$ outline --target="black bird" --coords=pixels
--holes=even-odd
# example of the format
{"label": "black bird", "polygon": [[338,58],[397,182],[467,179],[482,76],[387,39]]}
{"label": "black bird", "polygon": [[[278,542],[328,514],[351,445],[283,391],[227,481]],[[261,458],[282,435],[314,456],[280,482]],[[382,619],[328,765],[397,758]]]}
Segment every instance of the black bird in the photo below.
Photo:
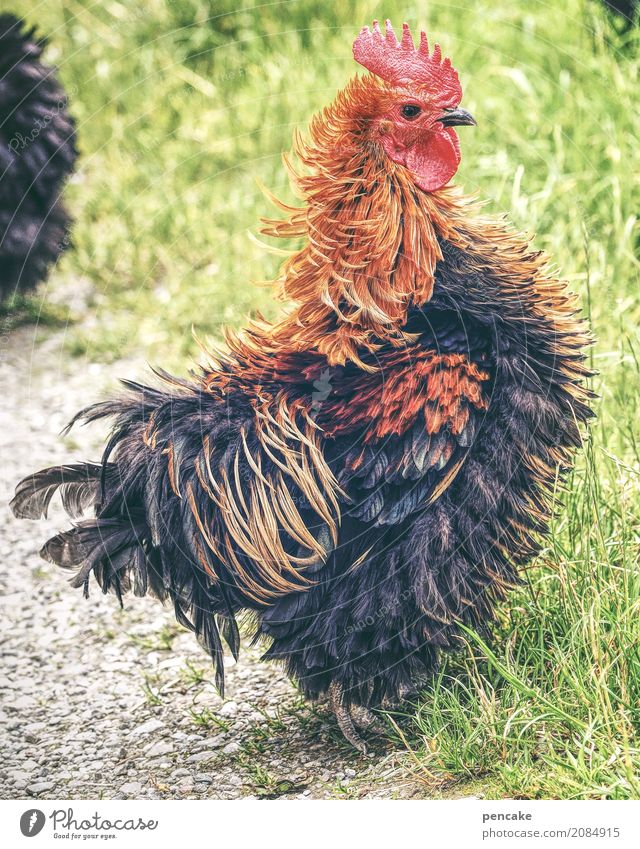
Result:
{"label": "black bird", "polygon": [[69,244],[70,218],[61,201],[61,191],[76,162],[75,125],[68,112],[68,97],[52,70],[40,61],[46,42],[20,19],[11,14],[1,14],[0,19],[0,300],[32,289],[45,278],[50,267]]}

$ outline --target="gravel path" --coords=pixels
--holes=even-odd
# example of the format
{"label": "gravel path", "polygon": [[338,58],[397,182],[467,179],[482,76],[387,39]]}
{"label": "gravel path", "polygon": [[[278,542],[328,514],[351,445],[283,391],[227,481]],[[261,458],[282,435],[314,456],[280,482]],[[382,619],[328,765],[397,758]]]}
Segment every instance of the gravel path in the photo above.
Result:
{"label": "gravel path", "polygon": [[17,480],[32,470],[69,459],[96,459],[102,436],[99,429],[77,430],[64,439],[57,435],[75,411],[108,391],[112,376],[141,376],[142,362],[106,366],[64,359],[61,332],[40,334],[31,327],[0,335],[0,521],[2,657],[0,676],[2,739],[0,791],[1,798],[416,798],[429,793],[426,784],[407,777],[408,756],[385,741],[366,759],[345,745],[326,709],[307,705],[276,666],[258,663],[259,651],[244,647],[239,664],[229,663],[226,702],[214,690],[211,667],[192,636],[176,625],[171,613],[149,599],[128,599],[124,610],[94,587],[90,601],[68,587],[66,575],[38,558],[37,551],[50,532],[67,524],[57,511],[48,522],[15,521],[6,506]]}

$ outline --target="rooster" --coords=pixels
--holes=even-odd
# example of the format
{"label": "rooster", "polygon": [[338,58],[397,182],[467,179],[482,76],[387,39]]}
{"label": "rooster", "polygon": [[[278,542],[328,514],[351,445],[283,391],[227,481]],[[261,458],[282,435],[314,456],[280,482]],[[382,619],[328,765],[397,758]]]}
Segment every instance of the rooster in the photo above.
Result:
{"label": "rooster", "polygon": [[504,223],[480,216],[476,204],[449,185],[462,157],[455,127],[476,124],[462,107],[459,74],[422,33],[417,47],[406,23],[399,41],[388,21],[384,33],[376,22],[356,37],[352,55],[369,73],[351,80],[330,106],[312,120],[308,142],[297,138],[294,147],[305,172],[290,171],[305,205],[299,208],[276,202],[284,213],[282,220],[265,220],[265,234],[305,241],[285,262],[278,283],[292,309],[274,325],[258,318],[240,332],[227,332],[226,345],[187,380],[158,371],[158,386],[126,382],[122,395],[90,407],[75,417],[89,423],[107,417],[114,422],[101,462],[71,464],[39,471],[19,483],[12,505],[17,517],[42,518],[56,490],[76,523],[44,544],[43,557],[75,572],[71,584],[87,592],[93,575],[104,592],[149,594],[172,603],[178,622],[192,630],[213,658],[217,687],[224,691],[223,640],[235,657],[239,651],[238,612],[251,611],[256,639],[266,642],[265,659],[281,662],[309,699],[327,698],[345,738],[362,751],[378,707],[402,703],[432,675],[442,651],[459,645],[461,626],[485,628],[496,602],[518,581],[517,570],[535,556],[550,516],[552,489],[581,442],[581,426],[590,416],[584,349],[590,340],[567,288],[546,269],[544,257]]}
{"label": "rooster", "polygon": [[1,14],[0,19],[0,299],[7,298],[19,291],[26,292],[45,278],[50,267],[69,244],[70,219],[60,199],[61,190],[76,161],[75,125],[68,112],[67,96],[50,69],[40,61],[45,41],[36,39],[34,30],[12,14]]}

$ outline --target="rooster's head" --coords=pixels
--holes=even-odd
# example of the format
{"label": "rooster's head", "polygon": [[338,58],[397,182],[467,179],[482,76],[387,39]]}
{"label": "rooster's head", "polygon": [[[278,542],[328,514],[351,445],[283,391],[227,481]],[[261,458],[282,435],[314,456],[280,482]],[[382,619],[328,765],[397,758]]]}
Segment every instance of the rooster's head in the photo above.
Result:
{"label": "rooster's head", "polygon": [[353,57],[373,75],[356,81],[350,99],[358,114],[353,114],[361,136],[369,143],[378,143],[392,161],[408,169],[417,185],[426,192],[434,191],[445,185],[455,173],[460,161],[459,141],[453,126],[475,124],[473,117],[459,106],[463,94],[458,76],[449,59],[443,59],[439,44],[430,52],[425,32],[421,33],[419,46],[415,47],[408,24],[404,23],[402,38],[399,42],[389,21],[383,35],[376,20],[372,29],[364,27],[353,44]]}

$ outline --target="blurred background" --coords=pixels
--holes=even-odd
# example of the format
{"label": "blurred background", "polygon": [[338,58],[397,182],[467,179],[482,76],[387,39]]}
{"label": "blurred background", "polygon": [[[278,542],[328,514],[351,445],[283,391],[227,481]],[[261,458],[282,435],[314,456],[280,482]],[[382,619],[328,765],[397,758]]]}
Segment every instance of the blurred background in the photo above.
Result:
{"label": "blurred background", "polygon": [[640,284],[640,175],[640,29],[596,0],[432,0],[428,3],[288,0],[258,5],[242,0],[19,0],[0,0],[0,11],[16,11],[49,36],[48,63],[57,64],[77,123],[81,160],[66,194],[74,218],[73,245],[34,296],[17,298],[3,307],[6,330],[28,324],[34,344],[63,327],[65,356],[80,369],[127,360],[183,371],[198,353],[191,329],[206,340],[258,311],[272,318],[280,308],[267,288],[253,283],[272,279],[281,260],[256,242],[260,217],[275,214],[258,181],[284,200],[293,200],[281,160],[293,137],[356,71],[350,45],[361,26],[379,17],[425,29],[453,60],[463,84],[463,105],[477,118],[478,127],[461,133],[463,160],[455,182],[486,200],[489,213],[507,213],[516,226],[532,234],[580,296],[598,342],[591,352],[599,417],[566,491],[548,546],[519,591],[503,608],[491,646],[473,634],[463,655],[448,661],[436,686],[418,707],[413,744],[422,769],[467,779],[489,775],[493,793],[511,795],[640,797]]}
{"label": "blurred background", "polygon": [[360,26],[378,16],[424,28],[453,57],[463,83],[465,107],[477,116],[479,127],[462,134],[463,161],[456,182],[489,201],[490,212],[508,212],[518,227],[537,234],[536,245],[549,251],[565,276],[584,292],[590,274],[593,316],[600,339],[618,343],[626,332],[634,334],[640,310],[636,292],[639,235],[637,229],[640,117],[638,106],[638,30],[609,15],[600,0],[480,2],[379,3],[355,0],[328,3],[294,0],[257,5],[245,0],[115,0],[98,4],[89,0],[0,0],[0,9],[17,11],[51,38],[46,58],[58,66],[77,122],[81,161],[66,198],[77,223],[73,235],[75,249],[67,253],[39,298],[46,314],[48,293],[61,285],[84,293],[99,331],[85,327],[69,334],[69,351],[107,359],[137,350],[152,360],[187,360],[196,350],[189,328],[217,336],[222,324],[236,324],[255,309],[274,315],[272,293],[250,283],[272,278],[280,261],[252,241],[247,232],[257,234],[260,216],[275,212],[258,187],[257,179],[285,200],[291,198],[280,156],[290,148],[293,130],[305,130],[309,119],[356,70],[350,46]]}

